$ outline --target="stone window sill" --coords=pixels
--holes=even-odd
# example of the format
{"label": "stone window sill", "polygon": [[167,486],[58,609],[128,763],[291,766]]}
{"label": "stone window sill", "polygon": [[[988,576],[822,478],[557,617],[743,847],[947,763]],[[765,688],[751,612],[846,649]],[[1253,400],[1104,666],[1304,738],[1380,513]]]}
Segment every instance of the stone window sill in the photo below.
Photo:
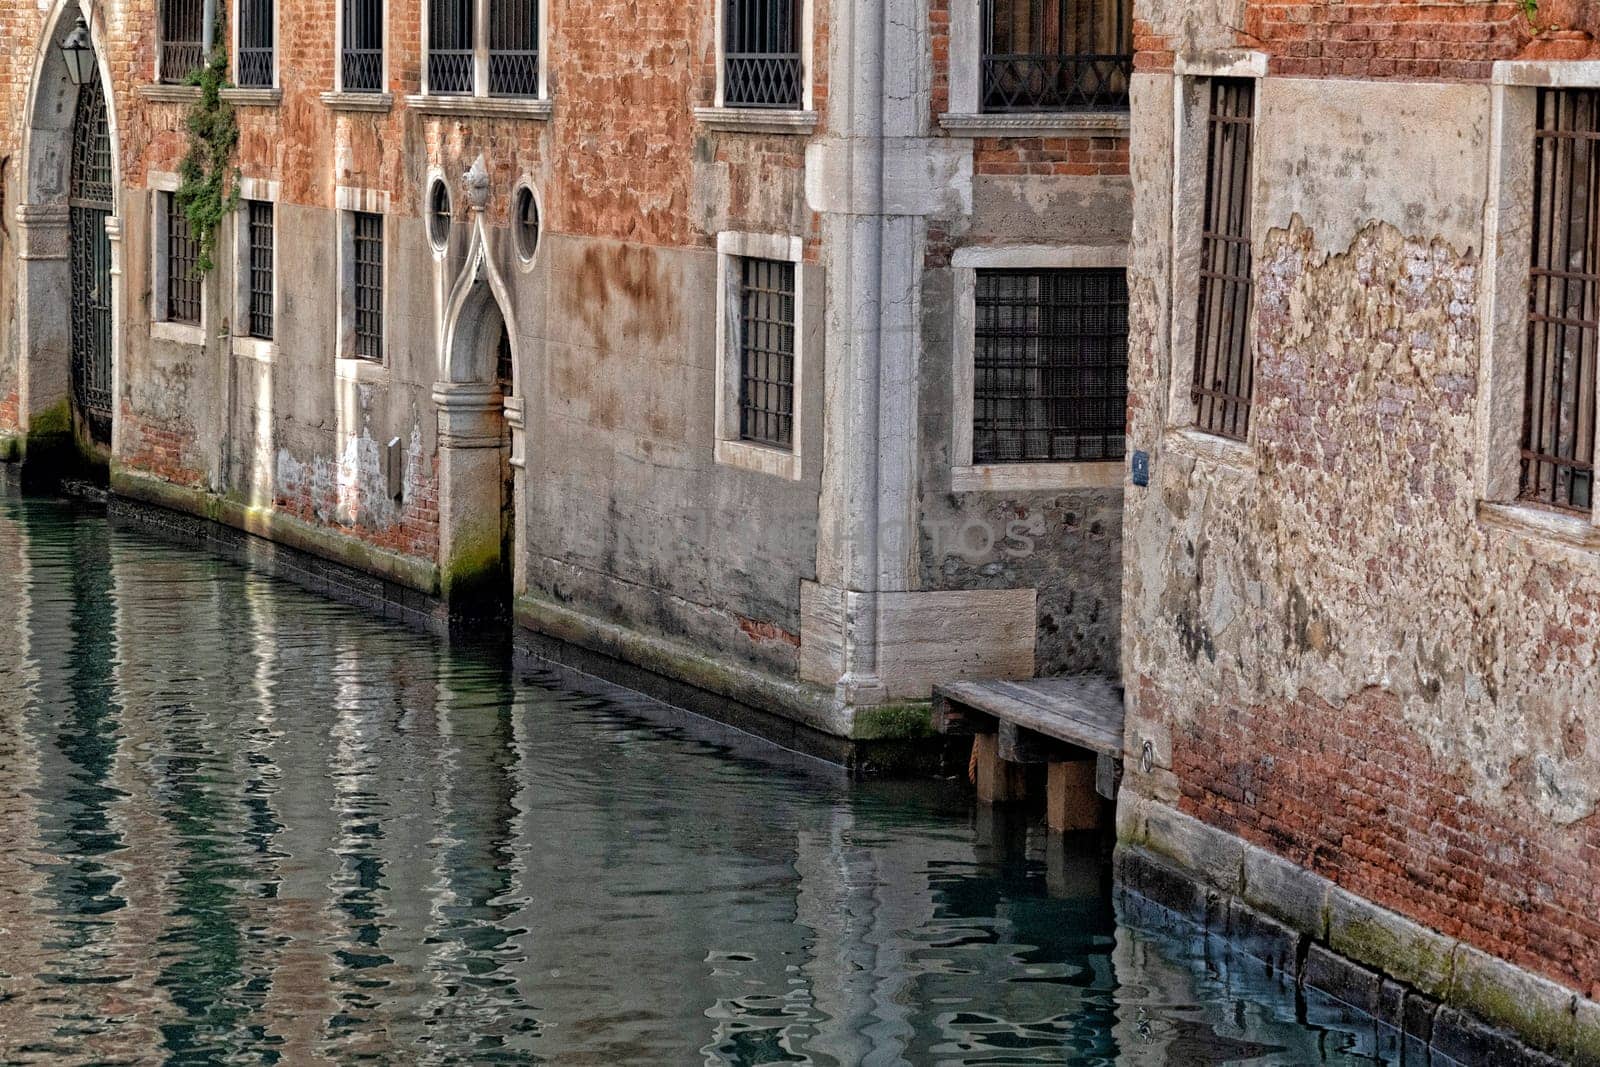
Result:
{"label": "stone window sill", "polygon": [[1178,454],[1211,461],[1219,465],[1233,467],[1242,472],[1254,472],[1255,466],[1253,450],[1248,443],[1205,432],[1191,427],[1170,430],[1164,440],[1167,447]]}
{"label": "stone window sill", "polygon": [[364,384],[388,384],[389,374],[386,363],[369,359],[341,356],[336,361],[336,375],[338,379]]}
{"label": "stone window sill", "polygon": [[235,88],[221,89],[221,98],[238,106],[257,107],[276,107],[280,105],[283,91],[277,88]]}
{"label": "stone window sill", "polygon": [[138,91],[140,96],[149,101],[159,103],[189,103],[199,100],[201,93],[200,87],[184,84],[151,83],[139,86]]}
{"label": "stone window sill", "polygon": [[233,350],[235,357],[246,358],[263,363],[270,363],[274,360],[276,352],[275,341],[252,337],[236,336],[233,340]]}
{"label": "stone window sill", "polygon": [[199,347],[203,347],[206,342],[206,334],[203,326],[166,321],[152,321],[150,328],[150,335],[153,340]]}
{"label": "stone window sill", "polygon": [[522,119],[533,121],[545,121],[551,118],[554,104],[548,99],[485,97],[423,94],[413,94],[405,97],[406,108],[423,114],[471,117]]}
{"label": "stone window sill", "polygon": [[1600,529],[1590,519],[1578,514],[1564,513],[1525,504],[1503,504],[1484,501],[1478,504],[1478,518],[1481,525],[1519,535],[1586,549],[1600,549]]}
{"label": "stone window sill", "polygon": [[718,440],[715,447],[715,460],[718,464],[770,475],[790,480],[799,480],[802,474],[800,457],[797,453],[759,445],[744,441]]}
{"label": "stone window sill", "polygon": [[1008,113],[978,114],[946,113],[939,116],[940,126],[950,135],[962,137],[1050,137],[1085,135],[1117,136],[1127,134],[1130,128],[1130,114],[1126,111],[1106,112]]}
{"label": "stone window sill", "polygon": [[328,108],[335,111],[368,112],[382,113],[390,111],[393,104],[393,95],[387,92],[379,93],[325,92],[320,95],[321,102]]}
{"label": "stone window sill", "polygon": [[758,108],[714,107],[695,107],[693,111],[694,118],[703,127],[721,131],[805,136],[813,133],[819,123],[816,111],[791,110],[771,110]]}
{"label": "stone window sill", "polygon": [[1033,463],[975,465],[953,467],[951,471],[951,492],[1016,491],[1034,491],[1121,488],[1125,465],[1120,461],[1098,461],[1094,462]]}

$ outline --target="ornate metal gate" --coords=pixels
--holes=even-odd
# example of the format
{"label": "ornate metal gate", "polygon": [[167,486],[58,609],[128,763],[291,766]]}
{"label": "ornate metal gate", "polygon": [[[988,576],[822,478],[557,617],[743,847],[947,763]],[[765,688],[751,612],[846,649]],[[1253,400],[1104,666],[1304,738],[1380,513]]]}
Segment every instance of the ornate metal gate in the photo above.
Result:
{"label": "ornate metal gate", "polygon": [[70,184],[72,384],[75,404],[95,440],[110,443],[112,387],[111,252],[105,224],[113,208],[111,152],[105,97],[98,78],[79,89],[74,121]]}

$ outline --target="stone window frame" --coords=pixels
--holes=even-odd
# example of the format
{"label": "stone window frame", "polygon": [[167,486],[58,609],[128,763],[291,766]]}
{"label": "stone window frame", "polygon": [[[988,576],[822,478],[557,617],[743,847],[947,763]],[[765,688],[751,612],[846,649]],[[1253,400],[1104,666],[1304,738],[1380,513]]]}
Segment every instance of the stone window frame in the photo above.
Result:
{"label": "stone window frame", "polygon": [[1498,61],[1494,65],[1491,81],[1491,120],[1489,182],[1484,224],[1480,331],[1481,369],[1476,412],[1478,428],[1476,482],[1479,519],[1487,524],[1581,547],[1600,549],[1600,492],[1589,514],[1561,512],[1521,500],[1521,445],[1523,432],[1533,208],[1534,136],[1538,91],[1543,88],[1600,89],[1600,61]]}
{"label": "stone window frame", "polygon": [[982,111],[982,53],[981,0],[954,0],[949,6],[949,38],[947,51],[948,111],[939,116],[939,124],[950,135],[964,137],[1052,137],[1081,135],[1126,136],[1131,128],[1131,109],[1101,112],[1067,111],[1032,113],[987,113]]}
{"label": "stone window frame", "polygon": [[801,105],[799,109],[778,109],[729,107],[725,101],[726,57],[725,13],[728,0],[701,0],[714,5],[713,21],[715,77],[713,106],[691,108],[694,119],[703,127],[731,132],[773,134],[810,135],[817,127],[818,115],[815,109],[815,0],[800,0],[800,49],[803,71]]}
{"label": "stone window frame", "polygon": [[[814,293],[820,293],[819,268],[804,261],[804,240],[797,236],[724,231],[717,234],[716,348],[717,374],[714,421],[714,461],[718,464],[761,473],[789,480],[801,480],[805,471],[807,391],[812,359],[808,302]],[[738,345],[740,261],[748,257],[790,262],[795,265],[795,362],[793,392],[792,447],[787,451],[741,439],[739,398],[741,374],[741,353]]]}
{"label": "stone window frame", "polygon": [[[250,177],[240,177],[238,184],[240,203],[233,215],[234,302],[233,321],[236,325],[232,341],[233,355],[269,363],[277,353],[277,333],[282,321],[282,287],[280,283],[281,217],[278,210],[281,188],[280,181]],[[270,340],[249,336],[241,331],[248,326],[250,310],[250,253],[248,204],[251,200],[273,204],[273,306],[274,338]]]}
{"label": "stone window frame", "polygon": [[166,318],[169,278],[167,256],[168,223],[163,206],[165,193],[176,193],[182,186],[180,175],[168,172],[152,172],[147,175],[147,186],[151,195],[150,257],[151,267],[150,335],[152,339],[193,346],[204,346],[210,325],[211,309],[207,294],[207,286],[202,283],[200,287],[201,319],[199,325],[171,321]]}
{"label": "stone window frame", "polygon": [[[338,326],[335,365],[336,377],[361,382],[388,383],[390,376],[391,355],[391,281],[395,258],[395,226],[390,193],[386,190],[339,186],[336,190],[335,203],[338,232],[337,258]],[[354,217],[357,212],[380,215],[383,219],[383,269],[382,290],[385,302],[380,360],[372,360],[354,355],[355,308],[354,303],[355,278]]]}
{"label": "stone window frame", "polygon": [[1009,269],[1125,269],[1129,266],[1127,244],[1099,245],[1041,246],[1026,245],[969,246],[956,249],[952,257],[954,312],[951,379],[952,383],[951,463],[949,472],[952,492],[1055,490],[1121,487],[1126,459],[1111,460],[974,464],[974,439],[976,332],[976,283],[978,270]]}
{"label": "stone window frame", "polygon": [[[538,40],[539,80],[536,97],[491,96],[488,91],[488,53],[486,45],[475,41],[476,55],[472,94],[433,94],[429,87],[428,64],[431,0],[423,0],[419,10],[420,91],[405,97],[406,108],[427,114],[498,118],[519,118],[537,121],[548,120],[554,112],[551,98],[549,50],[550,34],[550,0],[538,0]],[[488,27],[488,0],[475,0],[475,26]]]}
{"label": "stone window frame", "polygon": [[[344,31],[346,0],[334,0],[333,41],[334,91],[322,95],[323,102],[334,107],[346,106],[353,110],[387,110],[392,101],[392,94],[385,88],[383,92],[347,91],[343,84],[344,62]],[[381,84],[387,88],[390,82],[393,49],[389,38],[392,10],[392,0],[384,0],[382,34],[382,69]]]}
{"label": "stone window frame", "polygon": [[[1257,50],[1225,49],[1194,56],[1179,55],[1174,63],[1173,164],[1171,251],[1171,287],[1168,324],[1169,388],[1165,427],[1175,444],[1218,461],[1245,467],[1251,466],[1256,421],[1252,418],[1245,442],[1208,432],[1198,426],[1198,407],[1190,395],[1197,349],[1201,230],[1206,189],[1209,97],[1205,90],[1214,78],[1246,78],[1256,80],[1256,114],[1261,114],[1260,101],[1267,75],[1268,55]],[[1258,123],[1253,139],[1250,188],[1253,250],[1261,232],[1260,168],[1257,164],[1264,140]],[[1248,338],[1255,338],[1256,303],[1253,299],[1246,327]],[[1252,271],[1256,270],[1260,256],[1252,256]]]}
{"label": "stone window frame", "polygon": [[235,87],[228,90],[228,98],[238,103],[277,103],[281,96],[282,38],[282,12],[283,0],[273,0],[273,65],[271,86],[243,88],[237,87],[240,50],[241,19],[238,11],[243,0],[233,0],[228,29],[230,36],[229,76]]}

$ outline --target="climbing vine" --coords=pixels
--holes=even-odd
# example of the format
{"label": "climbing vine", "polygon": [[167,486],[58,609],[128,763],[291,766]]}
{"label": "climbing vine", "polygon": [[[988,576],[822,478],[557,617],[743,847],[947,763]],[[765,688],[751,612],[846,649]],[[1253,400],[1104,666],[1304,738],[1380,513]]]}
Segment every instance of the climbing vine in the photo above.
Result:
{"label": "climbing vine", "polygon": [[213,269],[217,236],[223,220],[239,206],[238,174],[233,158],[240,135],[233,106],[220,95],[227,83],[228,61],[222,12],[224,5],[219,3],[213,48],[204,65],[187,80],[201,91],[187,118],[188,151],[179,168],[180,186],[174,199],[187,218],[199,248],[194,268],[195,277],[203,277]]}

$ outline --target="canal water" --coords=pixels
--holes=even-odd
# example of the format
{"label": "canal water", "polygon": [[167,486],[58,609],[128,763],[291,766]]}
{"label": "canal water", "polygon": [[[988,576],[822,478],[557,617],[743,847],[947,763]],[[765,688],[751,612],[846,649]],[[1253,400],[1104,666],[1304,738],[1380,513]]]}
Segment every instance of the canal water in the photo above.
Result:
{"label": "canal water", "polygon": [[90,507],[0,492],[0,1063],[1105,1064],[1336,1064],[1381,1062],[1372,1024],[1315,995],[1298,997],[1254,964],[1229,958],[1219,942],[1118,925],[1101,848],[1060,845],[1026,819],[981,813],[960,784],[847,785],[826,768],[618,691],[538,669],[515,672],[493,651],[453,647],[223,562],[113,526]]}

